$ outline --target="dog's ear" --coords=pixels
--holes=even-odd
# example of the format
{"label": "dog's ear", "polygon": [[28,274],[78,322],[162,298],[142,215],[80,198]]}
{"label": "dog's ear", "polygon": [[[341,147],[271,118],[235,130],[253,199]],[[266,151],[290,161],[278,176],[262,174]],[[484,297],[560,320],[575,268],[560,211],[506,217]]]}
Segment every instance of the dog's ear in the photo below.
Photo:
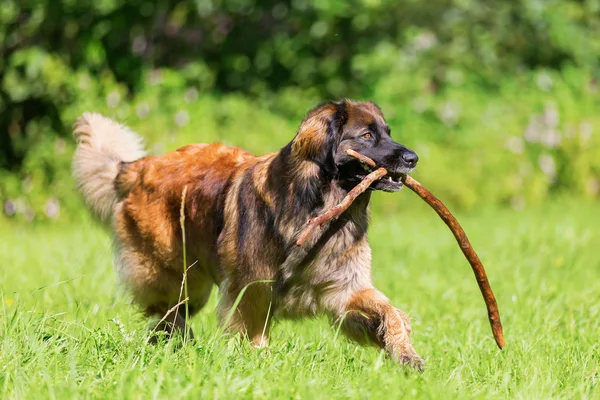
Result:
{"label": "dog's ear", "polygon": [[334,154],[340,139],[343,127],[347,118],[345,102],[332,102],[321,105],[310,111],[301,124],[295,137],[292,142],[292,154],[299,158],[316,162],[327,175],[333,176],[337,173],[337,168],[334,161]]}

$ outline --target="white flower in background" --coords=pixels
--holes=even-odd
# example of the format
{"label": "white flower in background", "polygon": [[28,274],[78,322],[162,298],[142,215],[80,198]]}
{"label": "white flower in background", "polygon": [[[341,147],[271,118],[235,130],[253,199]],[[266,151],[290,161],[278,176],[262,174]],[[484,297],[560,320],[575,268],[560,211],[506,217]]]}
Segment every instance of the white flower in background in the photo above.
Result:
{"label": "white flower in background", "polygon": [[524,142],[520,137],[512,136],[507,139],[506,144],[506,148],[510,151],[515,154],[522,154],[524,151],[525,146]]}
{"label": "white flower in background", "polygon": [[327,33],[329,29],[327,22],[323,21],[317,21],[311,26],[310,31],[311,36],[315,37],[316,38],[320,38],[324,37]]}
{"label": "white flower in background", "polygon": [[554,160],[551,155],[545,154],[541,154],[538,159],[538,164],[540,168],[549,180],[553,180],[556,176],[556,165]]}
{"label": "white flower in background", "polygon": [[46,202],[44,209],[45,214],[50,218],[52,219],[56,219],[59,217],[60,213],[60,205],[59,200],[53,197]]}
{"label": "white flower in background", "polygon": [[555,128],[558,126],[560,118],[559,115],[558,111],[556,108],[555,104],[551,103],[548,103],[545,108],[544,111],[544,122],[547,127]]}
{"label": "white flower in background", "polygon": [[26,207],[23,213],[26,221],[28,222],[32,222],[33,221],[35,217],[35,213],[33,209],[31,207],[27,206]]}
{"label": "white flower in background", "polygon": [[579,127],[579,135],[583,141],[588,141],[591,139],[593,132],[593,128],[592,124],[586,121],[587,122],[582,122]]}
{"label": "white flower in background", "polygon": [[523,135],[526,141],[530,143],[538,143],[540,138],[541,130],[542,132],[543,126],[542,122],[539,117],[540,116],[535,115],[531,116],[528,124]]}
{"label": "white flower in background", "polygon": [[148,104],[145,101],[144,103],[140,103],[136,108],[136,114],[138,117],[138,118],[142,119],[148,116],[150,112],[150,108]]}
{"label": "white flower in background", "polygon": [[107,95],[106,100],[107,105],[111,108],[116,108],[119,103],[121,99],[120,94],[116,91],[112,91]]}
{"label": "white flower in background", "polygon": [[437,110],[437,114],[439,119],[445,124],[449,126],[455,125],[458,121],[461,111],[460,104],[454,101],[447,101],[440,105]]}
{"label": "white flower in background", "polygon": [[14,215],[17,211],[17,205],[11,200],[9,199],[5,201],[4,207],[4,211],[6,215],[10,217]]}
{"label": "white flower in background", "polygon": [[184,99],[186,103],[191,103],[195,102],[198,98],[198,96],[199,94],[197,89],[193,87],[186,90],[184,95]]}
{"label": "white flower in background", "polygon": [[521,196],[515,196],[510,200],[510,204],[512,208],[519,211],[523,210],[526,204],[525,199]]}
{"label": "white flower in background", "polygon": [[416,51],[424,51],[429,49],[437,44],[437,38],[434,33],[429,31],[425,31],[417,35],[413,40],[413,45]]}
{"label": "white flower in background", "polygon": [[560,133],[556,130],[552,129],[547,129],[542,135],[540,139],[541,143],[548,148],[556,148],[560,146],[561,142],[561,137]]}
{"label": "white flower in background", "polygon": [[188,112],[184,110],[181,110],[176,113],[175,117],[175,121],[178,126],[182,127],[188,124],[190,119],[189,116]]}
{"label": "white flower in background", "polygon": [[420,96],[415,98],[414,98],[411,104],[414,111],[418,113],[422,113],[426,111],[429,107],[429,102],[426,97]]}
{"label": "white flower in background", "polygon": [[157,85],[161,83],[162,79],[162,74],[160,70],[152,70],[154,71],[150,71],[148,75],[148,82],[152,85]]}
{"label": "white flower in background", "polygon": [[540,115],[535,115],[531,116],[523,136],[526,141],[530,143],[541,143],[544,147],[552,149],[560,146],[562,141],[562,134],[558,128],[560,121],[560,117],[556,106],[552,103],[547,103],[544,109],[544,113]]}
{"label": "white flower in background", "polygon": [[552,88],[553,84],[552,78],[551,77],[548,73],[544,72],[541,72],[537,74],[536,81],[538,88],[543,91],[548,91]]}
{"label": "white flower in background", "polygon": [[516,188],[521,188],[523,185],[523,178],[521,175],[517,174],[516,174],[512,176],[513,182],[513,183]]}

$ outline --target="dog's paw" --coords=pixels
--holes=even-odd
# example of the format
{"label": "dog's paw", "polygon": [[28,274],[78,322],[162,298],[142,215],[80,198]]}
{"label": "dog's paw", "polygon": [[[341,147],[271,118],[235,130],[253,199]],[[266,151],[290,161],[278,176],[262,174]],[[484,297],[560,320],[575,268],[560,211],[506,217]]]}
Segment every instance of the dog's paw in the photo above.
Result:
{"label": "dog's paw", "polygon": [[398,357],[398,361],[400,364],[408,366],[415,370],[419,372],[423,372],[424,370],[425,361],[421,357],[416,354],[403,354]]}

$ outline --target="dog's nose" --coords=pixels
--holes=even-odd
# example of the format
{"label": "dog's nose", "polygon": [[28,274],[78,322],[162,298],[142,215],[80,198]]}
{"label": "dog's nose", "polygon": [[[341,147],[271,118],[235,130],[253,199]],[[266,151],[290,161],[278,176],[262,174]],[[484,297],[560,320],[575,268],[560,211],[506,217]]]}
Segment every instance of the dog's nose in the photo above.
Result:
{"label": "dog's nose", "polygon": [[408,164],[413,165],[417,163],[419,159],[419,158],[416,153],[412,152],[414,151],[407,150],[403,152],[402,157],[404,161]]}

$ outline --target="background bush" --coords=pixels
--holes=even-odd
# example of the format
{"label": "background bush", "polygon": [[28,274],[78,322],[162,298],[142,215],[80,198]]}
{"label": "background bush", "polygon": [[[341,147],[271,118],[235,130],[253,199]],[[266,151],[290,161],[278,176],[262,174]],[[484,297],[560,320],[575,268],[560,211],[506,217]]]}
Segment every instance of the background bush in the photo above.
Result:
{"label": "background bush", "polygon": [[[460,0],[433,0],[426,2],[381,0],[319,1],[200,0],[186,1],[103,0],[91,3],[77,0],[3,1],[0,9],[0,195],[5,217],[31,221],[73,217],[82,206],[74,192],[69,165],[74,145],[69,132],[74,119],[84,110],[98,111],[129,124],[146,137],[152,152],[160,153],[189,142],[220,140],[258,152],[275,151],[291,139],[305,111],[321,101],[342,97],[371,99],[382,106],[397,139],[421,154],[418,176],[454,207],[468,208],[481,204],[505,204],[517,208],[563,193],[597,199],[600,175],[598,65],[600,50],[600,0],[510,0],[499,2]],[[395,208],[398,202],[386,196],[381,201],[383,207]]]}

